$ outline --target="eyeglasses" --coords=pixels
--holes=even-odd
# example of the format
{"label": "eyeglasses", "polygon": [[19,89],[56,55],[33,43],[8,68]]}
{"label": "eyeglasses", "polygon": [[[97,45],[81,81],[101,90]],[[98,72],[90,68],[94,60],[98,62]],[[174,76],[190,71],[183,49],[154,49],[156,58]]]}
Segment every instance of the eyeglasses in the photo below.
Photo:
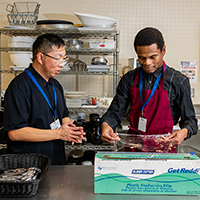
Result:
{"label": "eyeglasses", "polygon": [[59,66],[63,64],[66,65],[69,59],[70,58],[66,58],[62,60],[49,55],[45,53],[41,53],[44,54],[46,56],[51,58],[57,60],[57,65]]}

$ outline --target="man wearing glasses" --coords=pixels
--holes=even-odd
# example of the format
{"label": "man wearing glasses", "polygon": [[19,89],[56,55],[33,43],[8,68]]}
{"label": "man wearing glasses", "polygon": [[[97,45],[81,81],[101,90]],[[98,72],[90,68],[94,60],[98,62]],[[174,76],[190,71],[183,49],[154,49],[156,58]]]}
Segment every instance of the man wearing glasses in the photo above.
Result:
{"label": "man wearing glasses", "polygon": [[76,127],[69,118],[69,113],[65,101],[62,87],[58,81],[54,78],[61,70],[67,62],[69,58],[66,58],[65,44],[63,40],[58,36],[51,34],[45,34],[38,37],[34,43],[32,48],[33,54],[33,63],[22,73],[12,80],[6,91],[4,108],[5,110],[4,123],[5,131],[8,131],[8,149],[10,153],[35,153],[44,154],[50,157],[53,165],[59,165],[66,164],[65,154],[64,141],[71,141],[73,145],[75,142],[79,143],[83,139],[85,134],[82,127]]}

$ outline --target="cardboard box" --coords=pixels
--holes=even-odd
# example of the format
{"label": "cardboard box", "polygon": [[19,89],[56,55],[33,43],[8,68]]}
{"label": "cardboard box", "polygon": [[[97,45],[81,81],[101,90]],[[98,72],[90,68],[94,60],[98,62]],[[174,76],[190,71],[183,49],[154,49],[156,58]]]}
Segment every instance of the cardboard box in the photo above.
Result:
{"label": "cardboard box", "polygon": [[95,157],[94,184],[94,193],[127,194],[147,194],[170,195],[200,195],[200,160],[198,156],[190,154],[160,153],[146,153],[121,152],[98,152]]}

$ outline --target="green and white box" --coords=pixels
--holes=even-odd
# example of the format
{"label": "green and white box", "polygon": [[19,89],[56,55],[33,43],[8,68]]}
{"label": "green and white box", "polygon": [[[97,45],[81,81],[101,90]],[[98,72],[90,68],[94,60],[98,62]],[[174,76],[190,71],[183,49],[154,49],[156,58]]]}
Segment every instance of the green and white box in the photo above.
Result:
{"label": "green and white box", "polygon": [[121,152],[98,152],[95,157],[94,184],[94,193],[127,194],[148,194],[171,195],[200,195],[200,160],[198,156],[189,154],[157,153],[146,153]]}

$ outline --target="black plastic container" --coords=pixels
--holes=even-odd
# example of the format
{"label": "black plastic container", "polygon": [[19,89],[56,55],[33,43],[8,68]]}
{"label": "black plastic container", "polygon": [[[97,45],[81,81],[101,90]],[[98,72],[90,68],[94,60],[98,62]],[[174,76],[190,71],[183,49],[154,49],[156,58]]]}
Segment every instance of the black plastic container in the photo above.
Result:
{"label": "black plastic container", "polygon": [[93,118],[95,117],[99,117],[99,114],[95,113],[92,113],[89,115],[90,121],[91,124]]}
{"label": "black plastic container", "polygon": [[31,197],[35,195],[38,189],[39,184],[40,182],[45,176],[51,163],[51,161],[49,157],[44,155],[38,154],[7,154],[3,155],[0,155],[0,168],[1,170],[10,169],[25,168],[36,167],[42,170],[41,171],[41,172],[35,180],[29,181],[0,181],[0,198],[4,197],[14,197],[16,198]]}
{"label": "black plastic container", "polygon": [[97,145],[102,144],[103,141],[101,139],[100,124],[100,119],[102,118],[98,117],[94,117],[91,119],[90,126],[90,133],[89,140],[92,144],[96,144]]}
{"label": "black plastic container", "polygon": [[90,122],[89,121],[81,120],[76,120],[78,121],[74,121],[74,124],[78,127],[83,127],[83,129],[86,134],[84,137],[85,137],[85,140],[82,141],[82,144],[85,144],[87,141],[90,134]]}

